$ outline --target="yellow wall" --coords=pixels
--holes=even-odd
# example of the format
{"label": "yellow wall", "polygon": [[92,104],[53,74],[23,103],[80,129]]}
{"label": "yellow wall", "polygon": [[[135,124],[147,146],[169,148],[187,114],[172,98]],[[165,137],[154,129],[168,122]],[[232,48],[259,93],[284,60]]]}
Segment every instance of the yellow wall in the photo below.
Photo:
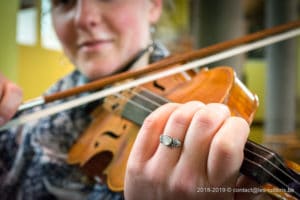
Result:
{"label": "yellow wall", "polygon": [[11,1],[5,3],[1,3],[0,8],[0,44],[0,72],[5,75],[11,79],[16,81],[18,77],[18,66],[17,61],[18,55],[17,46],[15,41],[16,29],[15,30],[16,24],[16,14],[18,7],[18,0],[9,0]]}
{"label": "yellow wall", "polygon": [[[0,9],[1,16],[0,23],[0,73],[9,79],[17,83],[23,90],[25,100],[31,99],[40,95],[51,85],[58,79],[67,73],[73,68],[66,58],[63,56],[62,52],[50,50],[41,47],[39,43],[40,39],[38,37],[36,46],[26,46],[18,45],[16,41],[16,22],[17,20],[16,15],[19,5],[19,0],[11,0],[10,2],[1,4]],[[39,25],[36,29],[39,30]]]}
{"label": "yellow wall", "polygon": [[30,99],[38,96],[42,94],[51,85],[57,80],[67,73],[70,72],[73,67],[64,56],[62,52],[48,50],[37,45],[33,47],[23,46],[19,46],[19,73],[20,75],[18,81],[24,90],[24,95],[25,99]]}
{"label": "yellow wall", "polygon": [[[251,91],[257,95],[259,100],[259,106],[255,116],[254,121],[261,122],[265,121],[264,120],[265,106],[264,107],[265,101],[265,82],[266,78],[265,67],[265,63],[263,60],[259,59],[252,59],[247,61],[245,64],[245,83],[246,85],[249,89]],[[251,130],[250,133],[249,138],[254,141],[260,143],[263,141],[263,126],[251,126]]]}
{"label": "yellow wall", "polygon": [[265,112],[264,108],[265,100],[265,85],[266,75],[265,70],[266,70],[264,61],[259,59],[252,59],[247,61],[245,65],[245,76],[246,78],[245,83],[250,90],[258,96],[259,100],[259,105],[255,118],[257,120],[263,121],[264,117],[264,112]]}

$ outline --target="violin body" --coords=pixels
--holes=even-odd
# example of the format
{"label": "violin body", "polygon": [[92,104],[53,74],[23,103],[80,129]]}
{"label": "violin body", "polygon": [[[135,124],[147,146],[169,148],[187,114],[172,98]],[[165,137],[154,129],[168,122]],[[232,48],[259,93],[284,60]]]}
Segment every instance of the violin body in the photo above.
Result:
{"label": "violin body", "polygon": [[[106,181],[109,188],[115,191],[119,191],[123,190],[123,184],[125,176],[126,165],[128,157],[137,133],[139,129],[139,126],[115,114],[109,112],[102,107],[99,107],[94,115],[96,117],[74,146],[69,153],[68,162],[71,164],[79,164],[87,175],[91,177],[99,177]],[[111,176],[116,175],[118,176]]]}
{"label": "violin body", "polygon": [[[218,102],[222,102],[229,105],[232,115],[243,116],[250,124],[258,105],[257,97],[249,92],[245,93],[236,80],[234,72],[231,67],[219,67],[212,70],[203,69],[199,74],[191,71],[185,74],[177,74],[173,76],[160,79],[154,82],[148,83],[138,88],[134,88],[135,92],[129,91],[121,92],[127,98],[119,98],[115,96],[107,97],[104,102],[93,114],[93,121],[87,130],[83,134],[69,152],[68,161],[71,164],[79,164],[88,175],[101,177],[107,179],[107,184],[113,191],[122,191],[127,160],[132,146],[142,121],[135,123],[123,117],[125,106],[129,99],[140,90],[145,88],[162,97],[172,102],[182,103],[193,100],[198,100],[205,103]],[[138,116],[137,118],[145,118],[147,114],[141,115],[138,113],[130,113],[127,118],[134,116]]]}
{"label": "violin body", "polygon": [[[103,104],[96,109],[93,114],[93,121],[89,127],[73,146],[69,152],[68,159],[68,163],[80,165],[87,175],[94,177],[100,177],[105,180],[109,188],[114,191],[122,191],[124,186],[125,173],[128,158],[140,126],[145,118],[156,108],[168,102],[173,102],[184,103],[190,101],[197,100],[206,103],[218,102],[228,105],[232,115],[242,117],[250,124],[258,107],[258,99],[256,95],[252,93],[239,81],[231,67],[222,66],[211,69],[206,68],[197,73],[190,71],[163,78],[123,92],[114,96],[110,96],[105,99]],[[244,162],[242,169],[246,175],[256,178],[254,173],[247,168],[249,163]],[[262,183],[267,188],[270,186]],[[252,145],[248,150],[252,151]]]}

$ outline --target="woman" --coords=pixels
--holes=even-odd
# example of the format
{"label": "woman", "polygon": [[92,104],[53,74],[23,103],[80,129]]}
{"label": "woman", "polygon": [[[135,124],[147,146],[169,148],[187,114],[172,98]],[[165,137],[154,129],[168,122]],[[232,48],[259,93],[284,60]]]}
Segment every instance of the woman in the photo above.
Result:
{"label": "woman", "polygon": [[[182,105],[175,103],[166,104],[155,111],[147,117],[139,133],[128,162],[125,184],[125,199],[225,199],[240,198],[237,194],[228,191],[223,193],[197,192],[204,189],[213,187],[232,188],[245,184],[239,177],[239,170],[243,157],[243,148],[247,138],[249,130],[247,123],[242,119],[237,117],[231,117],[227,107],[220,104],[210,104],[206,105],[200,102],[189,102]],[[145,49],[150,55],[146,57],[148,62],[153,62],[167,55],[166,49],[156,43],[152,44],[150,29],[159,19],[162,11],[162,0],[52,0],[52,13],[54,27],[66,55],[76,67],[75,71],[62,79],[49,90],[47,94],[63,90],[80,85],[88,81],[98,79],[145,64],[145,62],[133,62],[139,53]],[[65,159],[69,149],[90,122],[89,113],[96,105],[90,104],[41,119],[37,122],[27,124],[1,133],[0,142],[1,161],[0,165],[1,199],[118,199],[123,198],[123,194],[113,193],[100,181],[90,181],[74,166],[67,165]],[[0,123],[4,124],[14,115],[22,98],[21,89],[5,78],[1,77]],[[175,148],[159,143],[161,134],[175,138]]]}

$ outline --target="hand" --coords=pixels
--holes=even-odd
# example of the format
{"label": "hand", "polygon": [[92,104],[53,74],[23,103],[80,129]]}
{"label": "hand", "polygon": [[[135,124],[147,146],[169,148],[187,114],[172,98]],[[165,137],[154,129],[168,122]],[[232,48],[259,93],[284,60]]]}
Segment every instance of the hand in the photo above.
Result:
{"label": "hand", "polygon": [[[244,119],[237,117],[231,117],[229,109],[225,105],[214,103],[205,105],[200,102],[190,102],[185,104],[169,103],[159,108],[148,116],[145,120],[141,128],[131,152],[128,162],[125,180],[125,198],[131,200],[140,199],[233,199],[236,195],[232,192],[212,192],[220,189],[233,188],[238,187],[239,170],[243,160],[243,151],[249,132],[249,127],[247,123]],[[159,138],[162,133],[178,139],[183,143],[181,147],[169,147],[159,143]]]}
{"label": "hand", "polygon": [[17,85],[10,81],[0,74],[0,125],[4,125],[7,121],[13,117],[22,101],[22,90]]}

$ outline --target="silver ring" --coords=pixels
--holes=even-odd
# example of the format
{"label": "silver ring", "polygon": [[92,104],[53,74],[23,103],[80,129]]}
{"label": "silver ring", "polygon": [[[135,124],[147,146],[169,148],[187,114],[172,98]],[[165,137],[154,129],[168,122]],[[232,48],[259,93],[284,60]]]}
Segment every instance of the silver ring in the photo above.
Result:
{"label": "silver ring", "polygon": [[181,147],[181,143],[182,145],[181,141],[175,138],[173,138],[167,135],[160,135],[160,143],[166,146],[171,147]]}

